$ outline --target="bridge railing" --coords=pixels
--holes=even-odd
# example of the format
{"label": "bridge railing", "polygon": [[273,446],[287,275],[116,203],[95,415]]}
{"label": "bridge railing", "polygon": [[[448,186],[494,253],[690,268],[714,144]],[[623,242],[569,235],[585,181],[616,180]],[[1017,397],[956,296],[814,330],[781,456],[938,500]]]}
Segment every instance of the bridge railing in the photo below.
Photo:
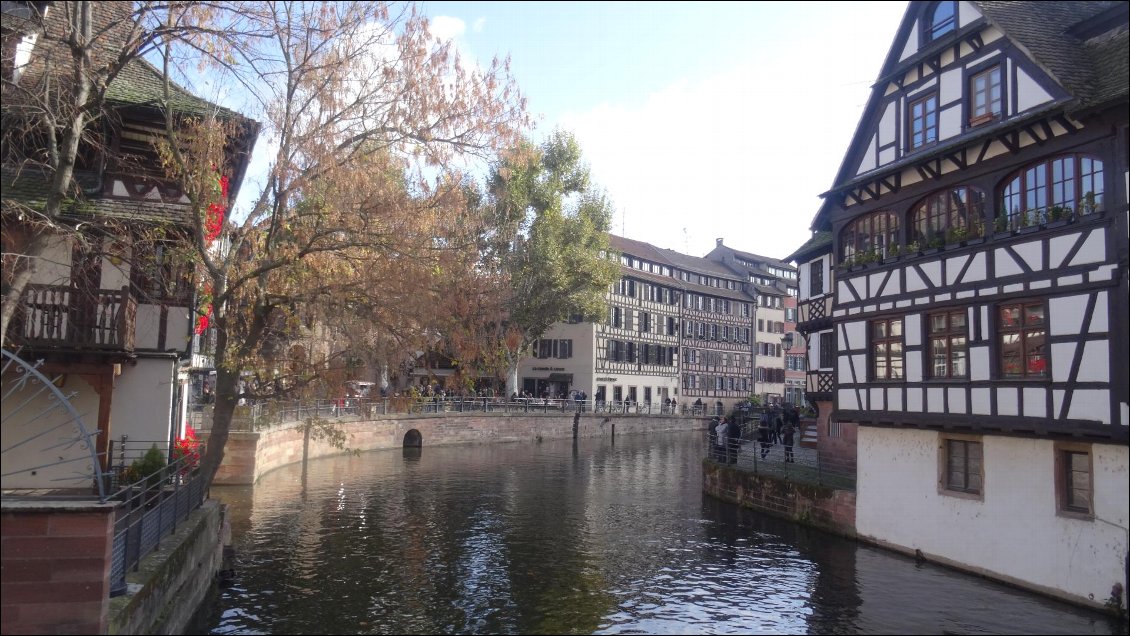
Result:
{"label": "bridge railing", "polygon": [[[251,431],[292,422],[300,422],[310,418],[351,420],[368,419],[385,414],[429,414],[456,415],[464,413],[598,413],[657,416],[706,416],[705,409],[692,406],[673,405],[653,402],[525,398],[511,399],[483,397],[421,397],[400,396],[377,399],[343,398],[333,400],[275,401],[236,406],[231,427],[232,431]],[[197,431],[208,431],[212,428],[213,406],[199,405],[188,413],[188,421]]]}
{"label": "bridge railing", "polygon": [[802,434],[798,431],[794,436],[794,444],[790,447],[784,446],[782,438],[769,435],[767,441],[756,433],[744,432],[740,438],[727,438],[719,441],[713,432],[708,429],[706,452],[708,459],[720,464],[728,464],[736,468],[758,474],[766,474],[790,480],[822,485],[845,490],[855,490],[856,463],[853,459],[801,445]]}

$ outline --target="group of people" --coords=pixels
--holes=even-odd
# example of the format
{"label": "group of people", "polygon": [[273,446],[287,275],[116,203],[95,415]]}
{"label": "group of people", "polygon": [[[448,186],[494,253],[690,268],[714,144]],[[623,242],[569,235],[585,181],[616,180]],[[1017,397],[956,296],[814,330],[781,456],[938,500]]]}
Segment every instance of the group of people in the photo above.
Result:
{"label": "group of people", "polygon": [[[794,445],[796,435],[799,429],[799,413],[793,404],[785,404],[784,406],[772,405],[761,412],[757,428],[757,440],[760,446],[760,458],[765,461],[773,445],[779,443],[784,446],[785,463],[795,463]],[[736,422],[728,421],[726,417],[716,417],[709,430],[712,458],[720,463],[736,463],[742,437],[742,426]]]}
{"label": "group of people", "polygon": [[785,447],[785,463],[795,463],[794,449],[795,436],[799,426],[799,413],[793,404],[785,404],[783,408],[774,405],[763,411],[760,417],[758,429],[758,440],[760,444],[760,457],[765,460],[773,444],[780,443]]}

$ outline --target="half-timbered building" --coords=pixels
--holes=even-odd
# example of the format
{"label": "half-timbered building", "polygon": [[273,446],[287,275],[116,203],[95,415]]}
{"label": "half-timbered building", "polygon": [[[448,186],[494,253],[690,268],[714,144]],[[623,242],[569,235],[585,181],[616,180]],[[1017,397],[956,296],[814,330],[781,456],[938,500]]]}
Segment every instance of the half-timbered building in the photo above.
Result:
{"label": "half-timbered building", "polygon": [[[54,227],[74,230],[54,233],[14,312],[5,341],[25,359],[43,361],[40,369],[69,394],[88,428],[97,430],[97,454],[106,469],[111,441],[128,438],[142,453],[150,442],[165,450],[183,427],[183,411],[176,408],[186,378],[177,376],[182,360],[187,366],[195,329],[194,313],[197,291],[191,266],[172,255],[186,250],[194,224],[189,199],[162,168],[156,145],[164,131],[167,112],[179,117],[216,116],[236,129],[225,151],[230,163],[217,167],[217,180],[234,200],[258,129],[257,124],[196,96],[173,83],[167,98],[163,74],[141,57],[130,61],[107,87],[104,110],[94,113],[83,137],[68,197]],[[57,62],[72,8],[65,3],[5,3],[5,126],[21,92],[47,90],[45,57],[54,55]],[[5,141],[2,190],[5,291],[11,282],[12,266],[41,228],[33,221],[43,210],[53,175],[42,159],[47,150],[36,145],[36,134]],[[74,485],[75,461],[82,460],[79,445],[47,447],[23,443],[41,432],[5,420],[3,448],[21,448],[23,470],[6,466],[4,488],[53,488]],[[94,31],[110,39],[131,20],[131,3],[100,3],[93,9]],[[10,42],[18,42],[19,58],[8,59]],[[95,49],[92,65],[105,63],[102,49]],[[9,10],[20,9],[20,20],[10,20]],[[107,49],[115,55],[120,43],[108,42]],[[5,386],[20,379],[4,375]]]}
{"label": "half-timbered building", "polygon": [[801,264],[801,324],[809,334],[815,399],[831,396],[834,408],[827,422],[858,426],[857,531],[862,538],[1080,602],[1103,604],[1115,583],[1125,586],[1128,551],[1128,439],[1127,126],[1127,2],[910,2],[832,188],[813,224],[814,240],[794,255]]}

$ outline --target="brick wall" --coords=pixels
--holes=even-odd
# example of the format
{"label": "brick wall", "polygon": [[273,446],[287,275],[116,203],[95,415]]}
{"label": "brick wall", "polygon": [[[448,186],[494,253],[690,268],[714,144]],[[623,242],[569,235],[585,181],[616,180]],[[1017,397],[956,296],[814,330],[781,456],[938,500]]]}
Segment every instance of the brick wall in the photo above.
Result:
{"label": "brick wall", "polygon": [[708,495],[749,508],[846,536],[856,537],[855,512],[856,493],[762,474],[758,474],[704,460],[703,465],[703,491]]}
{"label": "brick wall", "polygon": [[0,586],[0,631],[4,634],[38,633],[43,634],[105,634],[107,629],[112,540],[113,505],[87,502],[20,502],[4,502],[0,530],[0,556],[2,575]]}

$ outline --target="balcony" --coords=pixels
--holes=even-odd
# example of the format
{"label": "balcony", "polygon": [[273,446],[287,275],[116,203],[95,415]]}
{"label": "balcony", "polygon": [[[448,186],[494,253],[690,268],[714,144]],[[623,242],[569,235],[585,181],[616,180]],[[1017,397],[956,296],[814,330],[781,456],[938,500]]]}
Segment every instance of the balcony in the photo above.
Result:
{"label": "balcony", "polygon": [[29,284],[12,320],[11,339],[14,343],[33,350],[87,350],[113,352],[133,352],[137,303],[127,286],[117,290],[82,290],[68,286]]}

